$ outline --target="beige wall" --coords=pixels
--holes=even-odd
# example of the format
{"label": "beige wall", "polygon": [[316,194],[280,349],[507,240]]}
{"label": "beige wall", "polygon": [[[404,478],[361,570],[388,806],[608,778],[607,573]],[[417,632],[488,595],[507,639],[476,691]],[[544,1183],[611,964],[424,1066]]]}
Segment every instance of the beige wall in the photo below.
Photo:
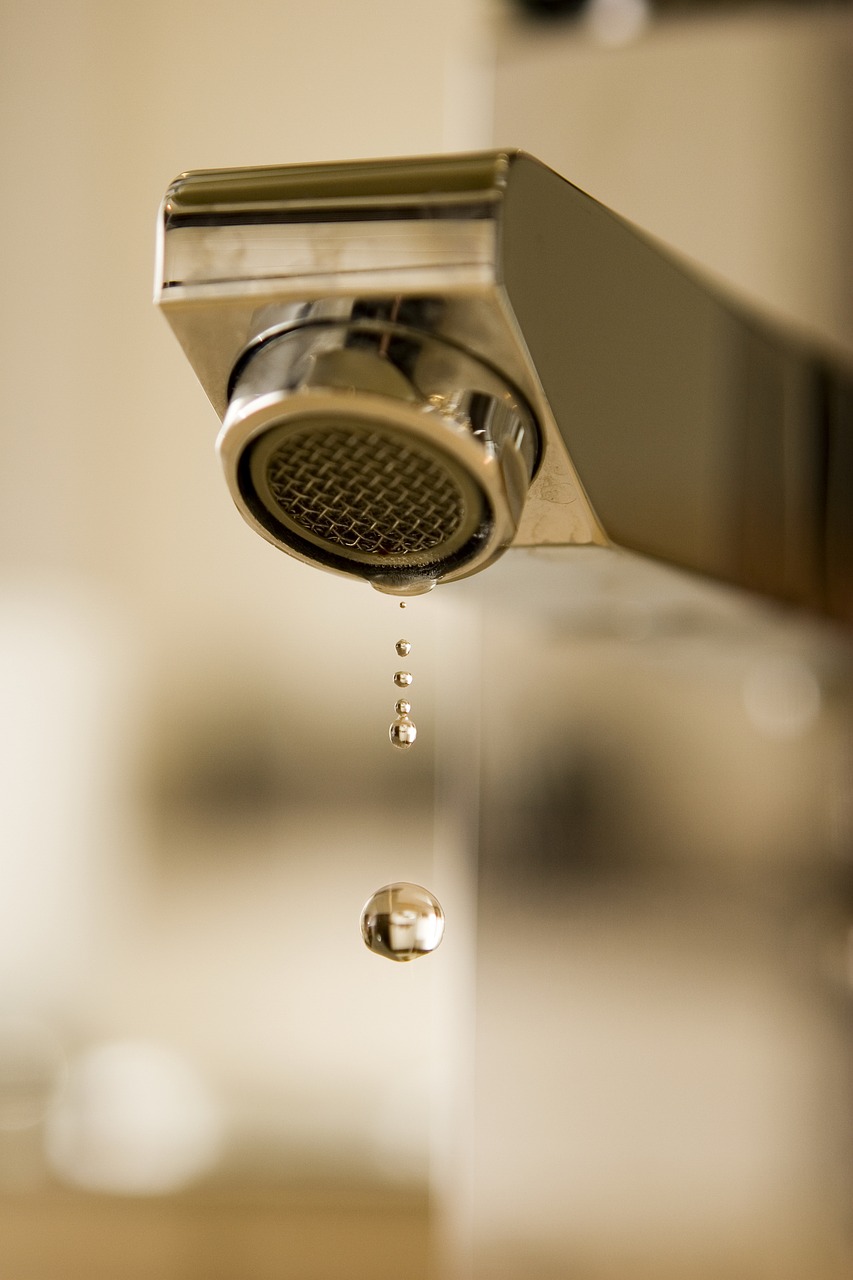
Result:
{"label": "beige wall", "polygon": [[[433,966],[401,976],[367,954],[358,937],[359,906],[381,882],[432,877],[431,621],[411,618],[422,746],[411,760],[389,760],[396,603],[298,566],[251,534],[231,508],[212,448],[218,423],[167,325],[152,305],[155,213],[167,183],[182,169],[473,149],[488,142],[490,71],[486,13],[475,1],[347,0],[116,4],[101,0],[12,1],[0,9],[3,296],[0,344],[5,386],[0,439],[0,646],[7,765],[0,814],[5,829],[0,1001],[45,1017],[71,1053],[114,1037],[142,1037],[172,1043],[206,1073],[242,1139],[378,1178],[423,1179],[429,1135]],[[267,759],[268,793],[250,813],[218,808],[210,792],[235,772],[251,785]],[[387,1132],[407,1115],[408,1142],[389,1145]],[[397,790],[403,813],[384,802]]]}

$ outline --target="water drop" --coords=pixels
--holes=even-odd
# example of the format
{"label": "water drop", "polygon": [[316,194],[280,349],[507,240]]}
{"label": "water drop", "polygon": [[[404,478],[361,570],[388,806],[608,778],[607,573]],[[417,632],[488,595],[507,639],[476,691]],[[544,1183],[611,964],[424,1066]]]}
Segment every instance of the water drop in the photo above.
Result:
{"label": "water drop", "polygon": [[408,656],[412,647],[410,642],[401,638],[396,643],[395,647],[397,655],[403,657]]}
{"label": "water drop", "polygon": [[392,745],[402,750],[412,746],[417,736],[417,728],[407,715],[403,715],[392,723],[389,729],[389,735]]}
{"label": "water drop", "polygon": [[398,962],[409,961],[435,950],[441,941],[444,930],[444,913],[436,897],[421,886],[404,882],[384,886],[371,896],[364,906],[361,916],[361,932],[366,946],[376,954]]}
{"label": "water drop", "polygon": [[406,671],[396,671],[393,678],[395,685],[402,688],[411,685],[413,677],[411,673]]}
{"label": "water drop", "polygon": [[395,713],[399,716],[408,716],[411,711],[411,705],[406,699],[400,699],[395,704]]}
{"label": "water drop", "polygon": [[401,601],[399,604],[399,608],[404,610],[407,606],[407,605],[405,601]]}

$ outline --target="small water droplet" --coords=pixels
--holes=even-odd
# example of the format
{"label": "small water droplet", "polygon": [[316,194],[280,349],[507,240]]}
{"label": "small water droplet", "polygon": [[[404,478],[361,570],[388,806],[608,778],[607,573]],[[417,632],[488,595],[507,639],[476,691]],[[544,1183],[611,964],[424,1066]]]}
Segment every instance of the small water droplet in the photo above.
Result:
{"label": "small water droplet", "polygon": [[393,678],[395,684],[399,687],[407,687],[411,685],[413,677],[411,673],[406,671],[396,671]]}
{"label": "small water droplet", "polygon": [[395,711],[398,716],[408,716],[411,711],[411,705],[406,699],[400,699],[395,704]]}
{"label": "small water droplet", "polygon": [[366,946],[376,954],[398,962],[410,961],[436,949],[441,941],[444,930],[444,914],[440,904],[432,893],[420,886],[403,881],[385,886],[372,895],[363,908],[361,916],[361,933]]}
{"label": "small water droplet", "polygon": [[403,657],[408,656],[412,647],[410,642],[404,639],[400,639],[396,643],[395,647],[397,655]]}
{"label": "small water droplet", "polygon": [[407,715],[403,715],[392,723],[389,729],[389,735],[392,745],[402,750],[412,746],[417,736],[417,728]]}
{"label": "small water droplet", "polygon": [[399,608],[404,610],[407,606],[407,605],[405,601],[401,601],[399,604]]}

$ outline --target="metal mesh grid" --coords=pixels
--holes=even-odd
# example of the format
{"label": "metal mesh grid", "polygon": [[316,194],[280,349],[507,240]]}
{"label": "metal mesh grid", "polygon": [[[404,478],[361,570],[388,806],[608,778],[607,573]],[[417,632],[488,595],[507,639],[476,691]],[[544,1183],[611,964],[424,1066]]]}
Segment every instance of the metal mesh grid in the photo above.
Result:
{"label": "metal mesh grid", "polygon": [[267,459],[265,477],[269,492],[290,522],[332,545],[358,553],[390,558],[440,549],[458,531],[464,515],[464,498],[455,478],[427,452],[409,447],[397,437],[366,426],[326,424],[288,433]]}

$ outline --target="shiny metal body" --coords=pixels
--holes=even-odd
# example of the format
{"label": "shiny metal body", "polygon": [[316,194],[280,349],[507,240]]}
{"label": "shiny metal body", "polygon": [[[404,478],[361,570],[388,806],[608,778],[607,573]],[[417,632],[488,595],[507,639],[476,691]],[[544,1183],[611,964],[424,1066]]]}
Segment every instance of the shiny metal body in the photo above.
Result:
{"label": "shiny metal body", "polygon": [[262,342],[236,377],[219,445],[232,497],[258,531],[303,558],[329,568],[366,576],[375,587],[400,594],[419,593],[440,575],[447,578],[460,563],[468,571],[512,540],[538,453],[536,424],[520,397],[489,368],[459,350],[424,335],[381,324],[305,325]]}
{"label": "shiny metal body", "polygon": [[[231,493],[246,519],[269,540],[310,563],[367,578],[387,591],[414,591],[482,569],[509,545],[617,545],[840,618],[853,617],[853,446],[853,380],[848,367],[733,303],[662,248],[542,165],[521,153],[497,152],[463,157],[201,172],[181,176],[166,193],[160,218],[156,295],[223,424],[219,447]],[[351,458],[329,503],[312,491],[307,518],[293,486],[277,489],[291,445]],[[434,488],[447,490],[433,529],[404,531]],[[359,508],[364,464],[370,509],[346,529],[328,521],[330,507]],[[414,477],[411,502],[404,484],[386,494],[378,521],[370,514],[383,480],[406,469]],[[371,464],[376,445],[391,451],[386,469]],[[270,430],[281,448],[272,473],[263,468],[272,456]]]}
{"label": "shiny metal body", "polygon": [[[176,180],[164,200],[160,227],[157,296],[224,425],[218,444],[231,494],[246,519],[266,538],[310,563],[363,577],[394,593],[417,592],[481,568],[514,541],[564,543],[606,542],[577,479],[501,283],[502,210],[511,160],[496,154],[446,159],[190,174]],[[295,492],[281,504],[259,459],[270,455],[270,431],[286,454],[295,436],[335,459],[336,482],[325,495],[311,488],[308,513]],[[345,529],[329,519],[331,509],[354,516]],[[422,512],[433,498],[440,514],[425,524]]]}

